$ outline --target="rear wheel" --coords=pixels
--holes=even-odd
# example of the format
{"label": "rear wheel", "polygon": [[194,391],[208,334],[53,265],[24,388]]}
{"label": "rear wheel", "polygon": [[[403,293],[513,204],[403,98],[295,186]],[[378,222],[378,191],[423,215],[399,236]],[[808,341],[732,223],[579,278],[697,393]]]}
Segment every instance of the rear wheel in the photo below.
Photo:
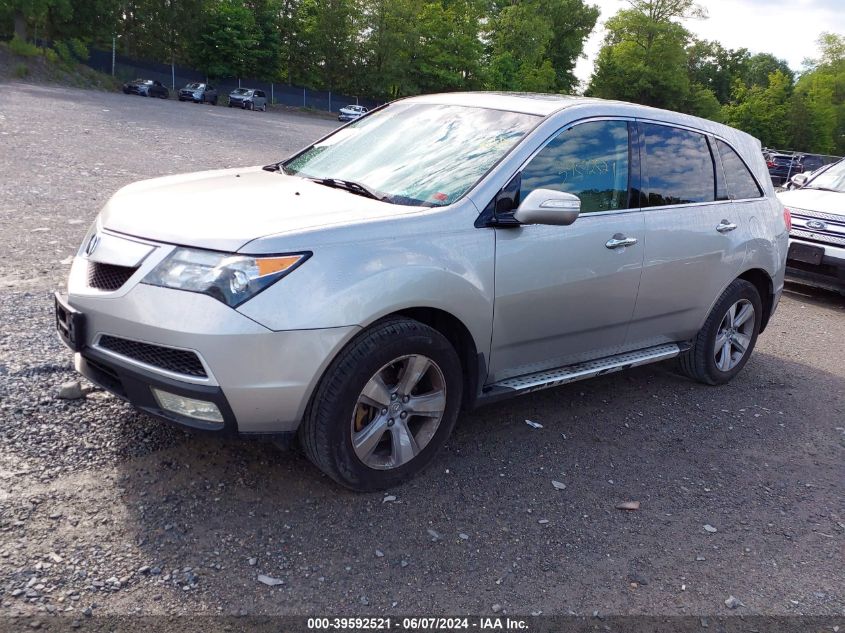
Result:
{"label": "rear wheel", "polygon": [[378,323],[358,336],[338,355],[324,375],[310,405],[299,431],[301,443],[308,458],[320,469],[340,484],[358,491],[378,490],[398,484],[414,475],[427,465],[451,433],[457,417],[462,390],[461,367],[455,350],[443,335],[426,325],[407,318],[391,318]]}
{"label": "rear wheel", "polygon": [[689,350],[679,357],[679,364],[684,373],[696,381],[711,385],[724,384],[730,381],[746,364],[755,346],[762,322],[762,302],[756,287],[745,280],[736,279],[726,288],[711,311]]}

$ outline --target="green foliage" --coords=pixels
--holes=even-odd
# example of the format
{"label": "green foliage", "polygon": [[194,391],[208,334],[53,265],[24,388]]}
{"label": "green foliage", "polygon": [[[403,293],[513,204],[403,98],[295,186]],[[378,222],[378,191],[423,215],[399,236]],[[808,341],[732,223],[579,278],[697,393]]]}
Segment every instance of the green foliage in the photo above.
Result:
{"label": "green foliage", "polygon": [[54,49],[48,48],[43,48],[42,51],[44,57],[47,62],[51,64],[56,64],[60,61],[58,55]]}
{"label": "green foliage", "polygon": [[76,62],[70,47],[66,42],[59,40],[53,43],[53,47],[61,63],[68,67],[73,66]]}
{"label": "green foliage", "polygon": [[648,14],[636,9],[628,9],[619,12],[607,21],[607,34],[604,45],[598,56],[588,93],[599,97],[621,99],[658,107],[680,110],[689,96],[690,86],[687,70],[688,57],[685,50],[689,34],[683,26],[669,19],[654,21]]}
{"label": "green foliage", "polygon": [[18,63],[14,69],[14,73],[15,77],[19,78],[23,78],[29,75],[29,70],[28,66],[24,63]]}
{"label": "green foliage", "polygon": [[491,23],[488,38],[490,42],[490,59],[488,86],[493,89],[550,92],[570,92],[576,83],[572,70],[583,47],[584,41],[594,27],[598,16],[598,8],[584,4],[579,0],[527,0],[523,2],[510,4],[501,8]]}
{"label": "green foliage", "polygon": [[253,13],[242,3],[235,0],[224,0],[213,8],[209,8],[203,17],[204,28],[200,31],[193,47],[191,55],[198,67],[212,77],[244,77],[255,64],[258,58],[257,47],[261,34],[255,22]]}
{"label": "green foliage", "polygon": [[39,55],[41,51],[38,47],[15,36],[9,41],[8,46],[9,51],[16,55],[24,57],[33,57]]}
{"label": "green foliage", "polygon": [[764,146],[775,147],[788,147],[791,140],[788,133],[789,99],[791,88],[788,77],[778,69],[768,77],[768,87],[754,86],[748,87],[741,80],[736,82],[732,103],[726,105],[723,110],[725,122],[732,126],[737,127],[760,139]]}

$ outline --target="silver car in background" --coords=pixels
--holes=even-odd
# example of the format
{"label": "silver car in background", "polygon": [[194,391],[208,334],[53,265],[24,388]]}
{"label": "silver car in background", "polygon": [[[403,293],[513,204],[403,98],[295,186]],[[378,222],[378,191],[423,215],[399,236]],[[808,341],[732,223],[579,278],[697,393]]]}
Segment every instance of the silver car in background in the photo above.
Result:
{"label": "silver car in background", "polygon": [[244,109],[266,111],[267,104],[267,100],[265,92],[257,89],[237,88],[229,93],[229,107],[240,107]]}
{"label": "silver car in background", "polygon": [[727,383],[742,369],[778,303],[783,286],[788,220],[774,193],[756,139],[711,121],[635,105],[555,95],[457,93],[401,99],[328,135],[285,161],[265,166],[171,176],[130,184],[108,200],[74,259],[66,295],[56,294],[57,328],[84,376],[154,416],[194,428],[298,438],[310,460],[337,482],[359,491],[396,485],[424,467],[453,430],[459,410],[643,364],[675,358],[690,378],[711,385]]}

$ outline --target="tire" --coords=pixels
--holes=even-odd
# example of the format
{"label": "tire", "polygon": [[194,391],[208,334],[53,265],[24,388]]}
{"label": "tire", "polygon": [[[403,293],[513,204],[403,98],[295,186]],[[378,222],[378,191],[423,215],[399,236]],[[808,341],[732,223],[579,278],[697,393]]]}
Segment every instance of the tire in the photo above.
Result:
{"label": "tire", "polygon": [[253,102],[249,101],[251,102],[245,102],[245,108],[251,111],[254,110],[254,106]]}
{"label": "tire", "polygon": [[[326,371],[313,395],[299,430],[300,442],[308,459],[336,482],[355,491],[373,491],[395,486],[415,475],[427,465],[452,432],[458,415],[462,393],[462,370],[457,354],[447,339],[431,327],[408,318],[389,318],[376,323],[353,339],[337,356]],[[402,385],[405,374],[419,377],[408,390]],[[353,444],[353,435],[375,439],[371,442],[361,442],[357,451]],[[369,390],[377,377],[381,378],[381,389]],[[414,400],[426,412],[421,415],[414,413]],[[365,388],[377,396],[373,399],[364,393]],[[384,403],[373,406],[361,400]],[[409,367],[424,369],[420,374]],[[407,440],[412,438],[413,447],[409,447]],[[397,444],[396,437],[406,440]]]}
{"label": "tire", "polygon": [[267,107],[266,103],[262,105],[261,110],[262,112],[266,112],[267,108]]}
{"label": "tire", "polygon": [[231,101],[228,103],[228,107],[231,108],[233,107],[233,105]]}
{"label": "tire", "polygon": [[218,100],[217,96],[216,98],[215,96],[214,98],[211,102],[212,107],[213,106],[217,106]]}
{"label": "tire", "polygon": [[[725,290],[719,298],[693,341],[691,348],[679,357],[679,365],[682,372],[692,379],[707,385],[719,385],[727,383],[742,370],[752,353],[761,327],[763,311],[761,298],[755,286],[749,282],[737,278]],[[754,311],[740,322],[747,307],[751,307]],[[726,342],[717,349],[717,337]],[[730,316],[729,310],[734,310],[734,317]]]}

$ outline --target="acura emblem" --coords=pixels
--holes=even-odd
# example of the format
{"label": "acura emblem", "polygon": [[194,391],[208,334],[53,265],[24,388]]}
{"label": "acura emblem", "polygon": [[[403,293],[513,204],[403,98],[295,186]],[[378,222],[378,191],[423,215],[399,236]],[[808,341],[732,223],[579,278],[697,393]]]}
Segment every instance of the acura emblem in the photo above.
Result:
{"label": "acura emblem", "polygon": [[90,239],[87,244],[85,249],[85,253],[88,257],[93,254],[99,244],[100,238],[99,234],[95,233]]}
{"label": "acura emblem", "polygon": [[807,228],[818,230],[825,230],[827,227],[826,223],[818,220],[811,220],[806,222]]}

